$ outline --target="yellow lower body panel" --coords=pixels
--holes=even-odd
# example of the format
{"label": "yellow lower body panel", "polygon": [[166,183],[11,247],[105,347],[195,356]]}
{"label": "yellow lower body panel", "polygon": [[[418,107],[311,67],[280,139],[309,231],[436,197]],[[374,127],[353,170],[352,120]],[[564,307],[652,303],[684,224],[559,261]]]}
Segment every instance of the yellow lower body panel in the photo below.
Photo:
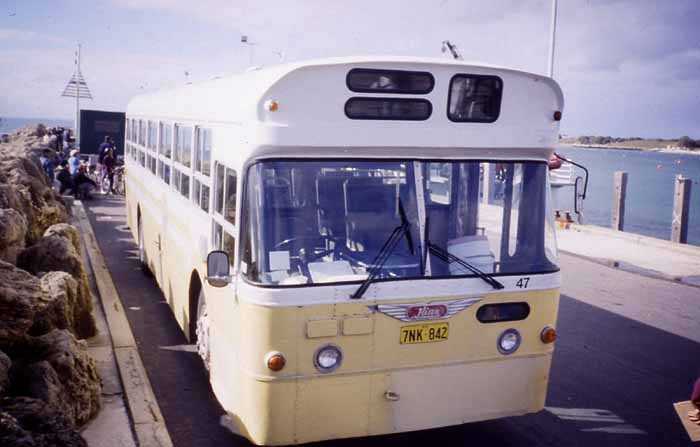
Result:
{"label": "yellow lower body panel", "polygon": [[425,429],[536,412],[544,407],[552,353],[542,355],[506,358],[490,361],[408,369],[362,374],[332,375],[317,378],[263,382],[247,376],[250,387],[242,386],[257,391],[241,398],[249,401],[240,407],[242,415],[231,417],[241,433],[258,445],[279,445],[304,443],[322,440],[384,434]]}

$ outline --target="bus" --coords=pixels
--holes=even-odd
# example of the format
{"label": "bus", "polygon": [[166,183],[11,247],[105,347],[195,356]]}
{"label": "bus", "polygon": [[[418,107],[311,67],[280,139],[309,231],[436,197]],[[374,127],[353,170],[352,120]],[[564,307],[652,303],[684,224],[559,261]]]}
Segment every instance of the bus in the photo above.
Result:
{"label": "bus", "polygon": [[154,276],[178,323],[201,357],[215,395],[226,413],[221,423],[257,445],[280,445],[412,431],[538,412],[544,408],[556,332],[560,280],[547,162],[556,147],[564,98],[556,81],[538,74],[453,60],[421,58],[356,57],[283,64],[133,98],[127,107],[126,215],[144,269]]}

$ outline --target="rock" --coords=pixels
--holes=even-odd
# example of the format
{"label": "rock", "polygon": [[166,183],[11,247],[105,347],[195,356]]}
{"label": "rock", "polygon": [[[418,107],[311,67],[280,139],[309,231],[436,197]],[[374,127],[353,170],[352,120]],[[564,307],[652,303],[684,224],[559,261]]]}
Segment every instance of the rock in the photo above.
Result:
{"label": "rock", "polygon": [[54,330],[40,337],[28,337],[22,350],[24,357],[14,361],[11,377],[13,394],[40,399],[57,409],[75,426],[81,426],[90,420],[100,409],[101,384],[94,360],[88,355],[86,342],[77,339],[67,330]]}
{"label": "rock", "polygon": [[18,252],[25,248],[25,239],[27,228],[27,222],[23,215],[13,209],[0,209],[0,259],[7,262],[14,264],[16,263]]}
{"label": "rock", "polygon": [[10,346],[24,337],[33,323],[34,316],[38,307],[43,308],[47,302],[44,292],[38,279],[29,273],[1,260],[0,263],[0,346]]}
{"label": "rock", "polygon": [[[41,151],[40,147],[26,147],[21,140],[15,140],[9,144],[3,144],[0,153],[0,173],[4,178],[3,185],[9,185],[13,188],[7,188],[10,200],[0,199],[0,205],[4,208],[13,208],[25,217],[28,223],[27,234],[27,245],[31,244],[38,240],[48,227],[56,223],[65,222],[68,216],[67,211],[57,192],[53,190],[39,162],[37,154]],[[12,204],[2,203],[11,200]]]}
{"label": "rock", "polygon": [[82,254],[81,236],[77,229],[72,225],[65,223],[59,223],[51,226],[44,232],[44,237],[55,235],[59,235],[64,237],[70,240],[77,253],[80,255]]}
{"label": "rock", "polygon": [[9,374],[12,363],[11,360],[4,352],[0,351],[0,397],[8,390],[10,382],[9,379]]}
{"label": "rock", "polygon": [[47,302],[45,308],[37,309],[34,318],[34,323],[27,333],[36,336],[45,334],[54,329],[67,329],[80,338],[94,323],[89,309],[80,295],[78,283],[71,275],[65,272],[55,271],[48,273],[41,277],[40,284],[45,294]]}
{"label": "rock", "polygon": [[24,397],[0,398],[0,445],[6,447],[87,447],[87,443],[75,429],[71,426],[69,421],[41,400]]}
{"label": "rock", "polygon": [[77,336],[81,338],[87,338],[96,334],[95,322],[91,314],[92,308],[91,296],[89,290],[88,281],[82,259],[69,239],[59,234],[52,234],[41,238],[36,244],[27,248],[20,253],[17,260],[18,266],[36,275],[40,275],[44,272],[61,271],[69,273],[77,282],[77,294],[75,298],[74,319],[76,323],[73,327]]}

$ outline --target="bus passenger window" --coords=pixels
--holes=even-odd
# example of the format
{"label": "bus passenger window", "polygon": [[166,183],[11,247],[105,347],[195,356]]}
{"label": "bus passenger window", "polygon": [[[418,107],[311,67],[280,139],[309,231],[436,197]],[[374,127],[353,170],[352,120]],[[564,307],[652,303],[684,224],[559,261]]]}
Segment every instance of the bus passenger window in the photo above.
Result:
{"label": "bus passenger window", "polygon": [[211,129],[196,128],[196,138],[194,155],[195,157],[195,170],[202,173],[207,176],[210,176],[211,142]]}
{"label": "bus passenger window", "polygon": [[169,159],[171,158],[172,144],[172,129],[170,125],[165,123],[160,123],[160,137],[159,152]]}
{"label": "bus passenger window", "polygon": [[215,211],[223,216],[223,209],[224,187],[224,166],[220,164],[216,164],[216,171],[215,186],[216,190],[215,195]]}
{"label": "bus passenger window", "polygon": [[207,176],[211,175],[210,174],[211,168],[211,130],[207,129],[203,130],[202,155],[202,173]]}
{"label": "bus passenger window", "polygon": [[202,184],[201,186],[201,190],[200,207],[202,210],[208,213],[209,211],[209,206],[210,198],[209,200],[210,193],[210,189],[208,185]]}
{"label": "bus passenger window", "polygon": [[201,183],[195,178],[193,182],[193,192],[192,199],[195,204],[199,205],[200,194],[201,188]]}
{"label": "bus passenger window", "polygon": [[192,127],[176,126],[175,156],[175,161],[184,165],[184,166],[191,167],[192,150]]}
{"label": "bus passenger window", "polygon": [[190,179],[188,175],[182,174],[181,177],[180,189],[180,193],[186,198],[189,198],[189,181]]}
{"label": "bus passenger window", "polygon": [[223,230],[221,225],[217,222],[213,222],[212,244],[212,248],[216,250],[221,249],[222,245],[222,236]]}
{"label": "bus passenger window", "polygon": [[223,231],[223,245],[222,250],[228,253],[231,266],[233,267],[235,254],[235,241],[234,237],[230,235],[227,231]]}
{"label": "bus passenger window", "polygon": [[166,164],[164,165],[163,174],[163,180],[164,180],[166,184],[170,184],[170,166]]}
{"label": "bus passenger window", "polygon": [[477,122],[490,123],[495,121],[499,118],[503,83],[500,78],[493,76],[460,74],[454,76],[450,83],[448,106],[448,118],[454,122]]}
{"label": "bus passenger window", "polygon": [[191,167],[192,151],[192,128],[188,127],[183,127],[183,136],[182,140],[183,146],[182,145],[183,153],[182,151],[183,158],[182,162],[186,167]]}
{"label": "bus passenger window", "polygon": [[237,188],[236,183],[237,177],[235,171],[227,168],[226,171],[226,190],[225,211],[224,216],[227,221],[233,224],[237,223],[236,222],[236,190]]}

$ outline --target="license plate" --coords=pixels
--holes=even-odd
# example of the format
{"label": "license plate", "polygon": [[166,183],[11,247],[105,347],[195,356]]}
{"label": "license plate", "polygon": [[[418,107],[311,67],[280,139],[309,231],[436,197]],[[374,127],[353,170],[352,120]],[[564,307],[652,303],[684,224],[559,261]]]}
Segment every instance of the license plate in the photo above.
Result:
{"label": "license plate", "polygon": [[449,330],[449,323],[435,323],[433,324],[425,324],[406,326],[401,327],[400,332],[400,344],[411,344],[437,342],[448,340]]}

